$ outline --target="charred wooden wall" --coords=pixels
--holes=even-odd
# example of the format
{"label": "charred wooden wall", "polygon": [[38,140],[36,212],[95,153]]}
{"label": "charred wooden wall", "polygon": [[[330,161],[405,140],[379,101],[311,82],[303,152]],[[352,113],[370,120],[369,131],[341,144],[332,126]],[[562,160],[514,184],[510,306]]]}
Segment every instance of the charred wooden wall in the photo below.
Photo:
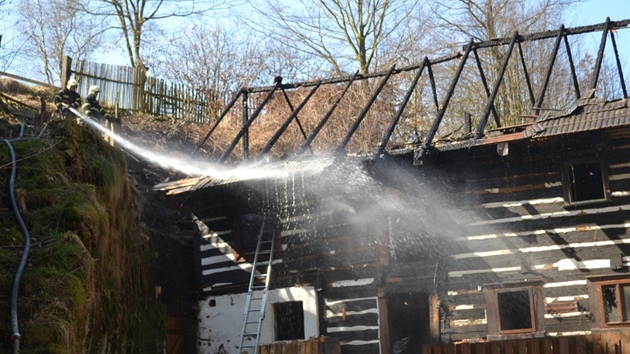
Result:
{"label": "charred wooden wall", "polygon": [[[477,221],[466,223],[466,232],[455,240],[463,246],[462,251],[452,255],[445,269],[446,279],[441,290],[444,307],[442,337],[443,342],[486,339],[488,334],[488,311],[483,291],[487,284],[517,283],[535,279],[542,281],[542,295],[544,299],[544,326],[547,336],[591,333],[593,311],[588,304],[587,277],[599,275],[627,273],[630,250],[630,131],[626,129],[581,133],[510,143],[508,156],[498,156],[495,146],[443,154],[441,163],[448,154],[450,160],[443,167],[453,174],[462,169],[467,171],[460,182],[469,197],[476,202],[462,204],[461,215],[473,214]],[[563,187],[562,169],[568,162],[583,161],[601,161],[609,177],[610,201],[566,207]]]}
{"label": "charred wooden wall", "polygon": [[[200,296],[246,292],[249,278],[248,257],[241,249],[240,217],[248,213],[273,215],[279,235],[279,252],[273,268],[272,288],[280,288],[303,284],[315,286],[320,318],[320,335],[340,338],[342,353],[378,353],[384,349],[381,344],[397,341],[396,333],[390,333],[386,319],[387,293],[410,293],[423,306],[430,306],[435,318],[425,318],[432,331],[419,329],[421,345],[439,339],[444,342],[488,340],[488,312],[484,290],[490,284],[516,283],[535,280],[541,282],[546,336],[586,334],[592,330],[592,318],[588,298],[587,277],[626,271],[630,253],[629,215],[630,203],[630,130],[617,129],[592,133],[588,132],[510,142],[508,155],[499,156],[496,145],[435,153],[426,166],[412,168],[409,156],[373,162],[367,169],[378,183],[377,190],[360,191],[361,196],[339,192],[332,186],[315,193],[313,187],[321,177],[301,175],[278,181],[243,182],[195,191],[194,197],[186,196],[186,206],[211,229],[212,235],[198,238],[196,248]],[[562,170],[567,163],[582,160],[601,160],[608,174],[611,199],[604,203],[566,207]],[[613,269],[610,259],[617,256],[623,260],[622,269]],[[438,294],[440,308],[428,302],[431,294]],[[417,187],[430,179],[434,182],[428,190]]]}
{"label": "charred wooden wall", "polygon": [[276,181],[261,181],[221,186],[196,191],[193,196],[174,197],[173,204],[182,204],[209,228],[195,240],[199,298],[227,294],[247,292],[250,273],[250,264],[253,254],[242,251],[243,233],[240,218],[249,213],[272,216],[276,224],[279,243],[273,266],[270,288],[279,288],[303,285],[314,285],[318,291],[314,300],[318,303],[320,322],[320,335],[340,339],[342,353],[379,353],[379,329],[377,289],[374,279],[379,269],[383,231],[372,221],[366,222],[364,216],[357,218],[364,206],[364,200],[350,200],[347,195],[313,196],[312,186],[316,183],[311,177],[300,176]]}

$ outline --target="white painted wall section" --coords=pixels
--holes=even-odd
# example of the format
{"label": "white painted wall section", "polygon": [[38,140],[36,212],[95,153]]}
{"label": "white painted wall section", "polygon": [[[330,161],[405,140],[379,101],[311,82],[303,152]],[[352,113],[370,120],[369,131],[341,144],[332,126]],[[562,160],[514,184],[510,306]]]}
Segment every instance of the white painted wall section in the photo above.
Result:
{"label": "white painted wall section", "polygon": [[[244,312],[247,295],[246,293],[208,297],[199,303],[198,326],[198,354],[213,354],[218,353],[221,347],[229,354],[237,354],[242,330]],[[265,312],[265,319],[261,328],[261,333],[259,345],[265,345],[275,342],[275,336],[274,327],[275,321],[272,304],[291,301],[303,301],[305,339],[319,336],[318,328],[317,297],[313,287],[292,287],[271,290],[268,295]],[[212,301],[216,306],[210,306]]]}

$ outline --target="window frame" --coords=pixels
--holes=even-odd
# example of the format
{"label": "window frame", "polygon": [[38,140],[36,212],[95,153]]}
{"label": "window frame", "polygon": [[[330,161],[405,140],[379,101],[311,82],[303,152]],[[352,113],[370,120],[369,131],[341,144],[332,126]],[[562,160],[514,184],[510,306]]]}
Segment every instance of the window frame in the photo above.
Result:
{"label": "window frame", "polygon": [[602,277],[588,278],[589,305],[591,309],[591,312],[594,317],[593,328],[603,328],[607,329],[616,328],[625,328],[630,327],[630,318],[626,318],[625,321],[615,322],[606,322],[604,308],[603,287],[606,286],[614,285],[617,290],[617,301],[621,302],[622,306],[618,306],[618,310],[620,318],[626,317],[624,315],[623,307],[630,311],[630,303],[625,304],[623,296],[619,296],[620,292],[620,286],[625,285],[630,286],[630,275],[624,274],[625,275]]}
{"label": "window frame", "polygon": [[[287,301],[277,302],[272,304],[273,309],[274,321],[274,326],[273,324],[274,331],[274,335],[275,341],[296,340],[304,340],[306,336],[305,316],[304,311],[304,301],[300,300],[293,301]],[[281,336],[279,332],[279,326],[280,322],[277,314],[279,306],[288,306],[295,304],[299,304],[299,309],[302,315],[297,317],[301,319],[301,330],[302,338],[284,338],[290,336]]]}
{"label": "window frame", "polygon": [[[574,160],[565,163],[562,168],[562,180],[564,199],[564,206],[568,208],[572,207],[609,202],[611,201],[611,195],[609,183],[608,165],[604,160],[598,159],[590,159],[586,160]],[[584,200],[580,200],[576,201],[573,191],[574,184],[572,182],[571,173],[571,169],[576,166],[594,164],[599,164],[603,191],[603,198]]]}
{"label": "window frame", "polygon": [[[507,338],[520,337],[528,338],[544,336],[545,326],[544,314],[545,312],[542,293],[542,281],[531,281],[529,282],[504,284],[488,284],[484,286],[484,294],[486,302],[486,316],[488,328],[488,340],[499,340]],[[499,302],[499,294],[521,291],[527,291],[529,298],[530,316],[531,326],[527,328],[509,329],[501,329],[501,318]]]}

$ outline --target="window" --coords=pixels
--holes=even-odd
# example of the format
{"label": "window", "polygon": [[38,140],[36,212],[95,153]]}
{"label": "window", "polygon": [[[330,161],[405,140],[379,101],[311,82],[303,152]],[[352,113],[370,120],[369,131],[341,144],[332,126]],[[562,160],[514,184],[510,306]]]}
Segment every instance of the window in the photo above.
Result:
{"label": "window", "polygon": [[533,330],[532,296],[530,288],[525,290],[507,291],[501,291],[497,293],[497,297],[499,321],[499,331],[504,332],[518,330]]}
{"label": "window", "polygon": [[595,327],[599,328],[625,326],[630,326],[630,277],[626,276],[621,276],[590,279],[589,288],[589,295],[591,310],[595,318]]}
{"label": "window", "polygon": [[303,301],[292,301],[288,302],[278,303],[274,304],[274,314],[275,322],[276,340],[278,341],[282,340],[305,339],[304,330],[304,322]]}
{"label": "window", "polygon": [[597,162],[584,163],[570,164],[565,167],[563,174],[563,182],[565,193],[565,205],[571,205],[593,202],[610,200],[610,195],[608,185],[608,177],[606,172],[601,163]]}
{"label": "window", "polygon": [[544,310],[542,296],[542,282],[538,281],[515,284],[491,284],[485,286],[486,309],[489,337],[490,340],[497,339],[507,336],[523,336],[528,337],[544,335]]}

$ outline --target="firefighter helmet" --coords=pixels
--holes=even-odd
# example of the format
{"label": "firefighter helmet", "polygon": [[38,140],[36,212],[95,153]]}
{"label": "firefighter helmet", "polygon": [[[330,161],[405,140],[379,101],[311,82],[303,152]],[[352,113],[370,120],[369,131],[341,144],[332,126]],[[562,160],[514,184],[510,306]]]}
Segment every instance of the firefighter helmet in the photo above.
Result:
{"label": "firefighter helmet", "polygon": [[89,88],[89,92],[87,93],[91,94],[94,94],[100,92],[100,88],[96,85],[94,85]]}
{"label": "firefighter helmet", "polygon": [[67,83],[67,88],[70,89],[72,87],[77,87],[78,85],[77,81],[74,79],[70,79]]}

